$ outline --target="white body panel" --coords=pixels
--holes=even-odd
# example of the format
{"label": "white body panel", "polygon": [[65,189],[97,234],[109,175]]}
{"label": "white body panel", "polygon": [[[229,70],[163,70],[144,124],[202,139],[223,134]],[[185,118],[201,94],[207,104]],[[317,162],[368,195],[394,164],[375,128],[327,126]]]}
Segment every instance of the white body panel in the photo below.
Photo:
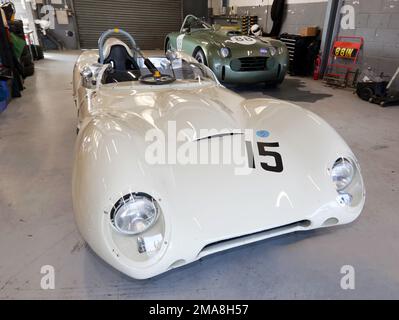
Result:
{"label": "white body panel", "polygon": [[[95,63],[98,57],[96,51],[87,51],[78,59],[74,75],[74,93],[79,112],[79,133],[76,145],[73,184],[73,197],[76,220],[82,235],[96,253],[115,268],[132,277],[140,279],[152,277],[210,254],[233,247],[290,232],[307,230],[352,222],[359,216],[364,205],[365,195],[361,173],[355,157],[347,145],[335,131],[318,116],[295,105],[282,101],[267,99],[246,100],[214,82],[190,83],[175,83],[170,85],[133,87],[123,84],[102,86],[96,89],[87,89],[82,86],[79,73],[87,63]],[[190,126],[196,129],[241,129],[268,130],[272,135],[265,141],[279,142],[279,149],[284,161],[284,171],[280,173],[268,172],[257,168],[248,175],[236,175],[232,165],[148,165],[144,155],[148,144],[143,140],[147,131],[153,127],[167,132],[168,121],[176,121],[178,130]],[[161,205],[164,223],[164,238],[159,252],[143,256],[137,255],[137,238],[119,235],[110,223],[110,211],[119,198],[132,192],[145,192],[155,198]],[[357,176],[352,189],[354,195],[352,205],[339,204],[338,194],[330,176],[331,167],[340,156],[353,159],[357,166]]]}

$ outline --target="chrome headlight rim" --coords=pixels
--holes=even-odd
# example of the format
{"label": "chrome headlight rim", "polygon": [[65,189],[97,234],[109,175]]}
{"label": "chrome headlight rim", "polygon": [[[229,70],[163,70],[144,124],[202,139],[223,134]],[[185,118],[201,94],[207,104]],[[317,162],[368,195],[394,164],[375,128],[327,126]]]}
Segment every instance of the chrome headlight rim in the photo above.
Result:
{"label": "chrome headlight rim", "polygon": [[[338,193],[342,193],[350,187],[355,179],[357,170],[355,163],[351,158],[347,157],[339,157],[334,163],[331,169],[331,175],[332,181]],[[342,169],[348,171],[343,175]],[[338,171],[341,170],[341,172]]]}
{"label": "chrome headlight rim", "polygon": [[[113,228],[119,233],[126,236],[137,236],[143,234],[154,226],[157,222],[161,214],[161,209],[157,201],[150,195],[146,193],[140,192],[131,193],[126,195],[119,199],[113,207],[110,213],[110,221]],[[122,209],[130,204],[134,204],[137,200],[141,200],[144,199],[152,204],[155,213],[154,214],[149,224],[142,229],[137,231],[128,231],[123,229],[117,222]]]}
{"label": "chrome headlight rim", "polygon": [[278,49],[276,47],[272,46],[269,48],[269,52],[272,57],[276,56],[278,53]]}
{"label": "chrome headlight rim", "polygon": [[231,49],[227,47],[224,47],[220,48],[219,52],[222,58],[227,58],[231,56]]}

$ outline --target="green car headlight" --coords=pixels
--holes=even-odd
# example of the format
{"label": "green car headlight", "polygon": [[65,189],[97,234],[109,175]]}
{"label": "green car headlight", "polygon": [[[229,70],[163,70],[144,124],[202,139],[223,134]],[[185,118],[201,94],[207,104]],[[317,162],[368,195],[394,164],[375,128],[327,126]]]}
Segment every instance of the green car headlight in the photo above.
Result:
{"label": "green car headlight", "polygon": [[224,58],[226,58],[230,56],[231,54],[231,50],[228,48],[224,47],[220,49],[220,55]]}
{"label": "green car headlight", "polygon": [[270,48],[270,52],[271,56],[280,55],[284,53],[284,47],[282,46],[278,47],[272,47]]}

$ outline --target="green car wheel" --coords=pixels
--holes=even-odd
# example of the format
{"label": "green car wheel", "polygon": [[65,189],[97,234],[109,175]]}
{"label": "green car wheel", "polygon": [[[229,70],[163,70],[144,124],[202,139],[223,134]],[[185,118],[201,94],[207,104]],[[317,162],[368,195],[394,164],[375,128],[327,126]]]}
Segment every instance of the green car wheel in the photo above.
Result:
{"label": "green car wheel", "polygon": [[207,65],[207,60],[205,54],[202,49],[199,48],[194,54],[194,57],[198,62],[203,64],[207,66],[208,64]]}
{"label": "green car wheel", "polygon": [[167,40],[165,46],[165,52],[173,50],[173,49],[169,40]]}

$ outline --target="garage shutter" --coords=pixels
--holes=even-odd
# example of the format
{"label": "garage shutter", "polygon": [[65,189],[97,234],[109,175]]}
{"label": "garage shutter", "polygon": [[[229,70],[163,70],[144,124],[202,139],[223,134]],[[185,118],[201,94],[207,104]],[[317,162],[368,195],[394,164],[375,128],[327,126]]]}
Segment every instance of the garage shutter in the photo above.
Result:
{"label": "garage shutter", "polygon": [[164,37],[170,32],[179,30],[182,22],[182,0],[95,0],[74,0],[74,4],[76,15],[81,48],[85,49],[90,48],[96,48],[98,44],[98,39],[102,32],[117,27],[125,30],[132,34],[141,49],[163,49]]}

